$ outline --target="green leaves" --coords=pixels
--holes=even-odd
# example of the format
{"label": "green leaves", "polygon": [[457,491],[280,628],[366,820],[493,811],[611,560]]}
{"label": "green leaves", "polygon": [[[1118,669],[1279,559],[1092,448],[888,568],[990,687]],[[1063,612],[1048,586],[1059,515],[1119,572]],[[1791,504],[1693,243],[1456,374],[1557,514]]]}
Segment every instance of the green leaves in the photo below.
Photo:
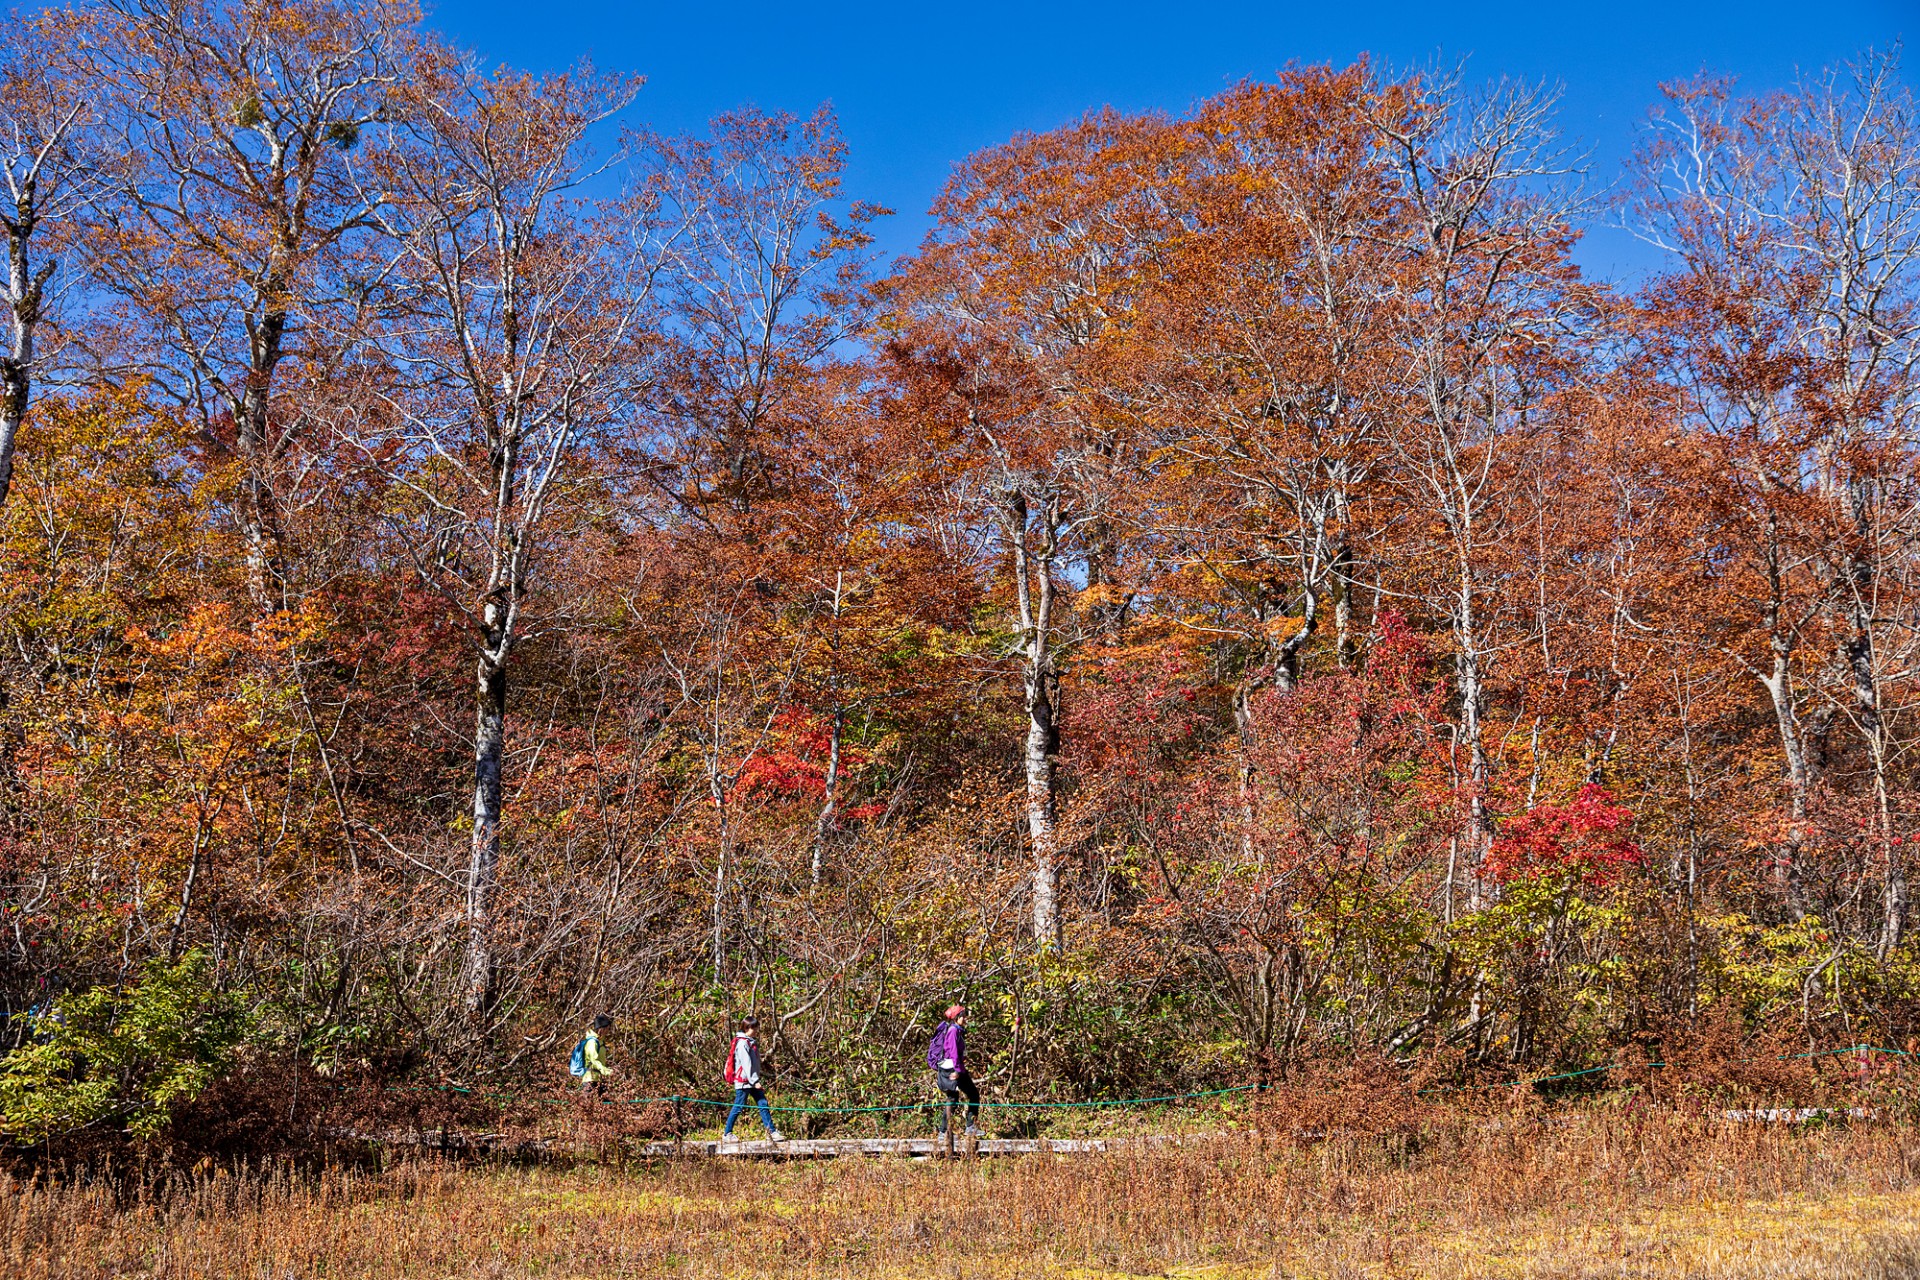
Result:
{"label": "green leaves", "polygon": [[254,1023],[251,1012],[236,994],[213,989],[205,956],[195,950],[173,964],[151,961],[132,985],[120,989],[101,987],[60,997],[46,1014],[28,1015],[28,1043],[0,1061],[0,1134],[15,1142],[30,1143],[100,1125],[116,1125],[136,1139],[150,1139],[166,1127],[178,1105],[190,1101],[226,1071]]}

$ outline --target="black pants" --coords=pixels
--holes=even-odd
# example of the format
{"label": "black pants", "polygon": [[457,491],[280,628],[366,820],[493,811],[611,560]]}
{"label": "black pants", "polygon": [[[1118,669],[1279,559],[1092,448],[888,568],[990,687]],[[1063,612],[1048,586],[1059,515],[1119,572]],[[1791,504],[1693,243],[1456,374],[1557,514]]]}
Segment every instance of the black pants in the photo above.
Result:
{"label": "black pants", "polygon": [[[966,1123],[970,1128],[976,1124],[980,1109],[980,1096],[979,1091],[970,1074],[965,1071],[954,1072],[941,1069],[936,1071],[936,1085],[946,1098],[949,1107],[959,1107],[962,1094],[967,1100]],[[938,1130],[943,1135],[946,1131],[947,1109],[943,1108]]]}

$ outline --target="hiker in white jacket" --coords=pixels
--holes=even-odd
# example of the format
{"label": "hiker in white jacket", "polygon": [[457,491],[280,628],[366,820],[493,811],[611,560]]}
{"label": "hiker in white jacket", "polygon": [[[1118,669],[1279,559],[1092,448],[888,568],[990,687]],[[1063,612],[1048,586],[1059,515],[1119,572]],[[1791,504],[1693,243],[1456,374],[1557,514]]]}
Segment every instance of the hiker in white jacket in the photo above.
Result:
{"label": "hiker in white jacket", "polygon": [[723,1141],[732,1140],[735,1121],[747,1107],[749,1098],[757,1102],[761,1120],[771,1141],[783,1141],[783,1135],[774,1127],[762,1082],[761,1063],[757,1039],[758,1019],[748,1015],[740,1021],[740,1030],[734,1036],[726,1070],[726,1079],[734,1088],[734,1100],[726,1118]]}

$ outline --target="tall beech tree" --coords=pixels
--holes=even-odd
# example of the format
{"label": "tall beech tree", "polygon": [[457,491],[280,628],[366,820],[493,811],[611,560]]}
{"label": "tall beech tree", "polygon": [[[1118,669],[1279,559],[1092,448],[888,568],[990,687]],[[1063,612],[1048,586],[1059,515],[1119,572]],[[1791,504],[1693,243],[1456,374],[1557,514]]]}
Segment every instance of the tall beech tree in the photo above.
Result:
{"label": "tall beech tree", "polygon": [[75,220],[114,177],[113,158],[103,149],[98,131],[98,86],[92,80],[61,75],[56,49],[59,36],[46,22],[13,22],[0,44],[0,163],[4,163],[5,205],[0,208],[0,229],[6,236],[7,263],[4,298],[9,312],[10,338],[5,356],[0,358],[0,504],[4,504],[10,491],[17,436],[29,408],[35,378],[47,356],[42,340],[50,310],[49,288],[61,265],[61,254],[76,247]]}
{"label": "tall beech tree", "polygon": [[493,994],[493,934],[501,859],[510,677],[516,653],[534,627],[541,550],[564,536],[565,491],[576,452],[623,421],[644,369],[646,311],[658,255],[645,194],[596,216],[567,202],[570,193],[608,167],[588,152],[588,133],[631,103],[640,82],[581,73],[538,78],[507,71],[485,74],[464,58],[446,55],[418,65],[404,101],[405,114],[378,158],[378,178],[388,193],[375,216],[397,250],[375,349],[391,375],[385,391],[354,424],[357,448],[391,475],[401,505],[392,525],[422,579],[452,607],[473,652],[474,738],[461,1000],[471,1015],[484,1013]]}
{"label": "tall beech tree", "polygon": [[1090,588],[1077,625],[1110,631],[1126,612],[1125,549],[1114,492],[1127,472],[1133,445],[1109,364],[1131,327],[1145,275],[1168,230],[1163,197],[1167,133],[1162,123],[1103,113],[1057,133],[1026,137],[976,156],[960,169],[933,209],[939,224],[924,250],[894,284],[899,352],[945,399],[934,411],[947,421],[952,459],[971,477],[966,494],[984,517],[1005,568],[1026,722],[1021,748],[1035,939],[1052,946],[1060,937],[1057,895],[1061,663],[1074,642],[1076,620],[1067,616],[1064,576],[1077,566]]}
{"label": "tall beech tree", "polygon": [[[1677,257],[1647,327],[1697,426],[1714,442],[1724,464],[1711,476],[1729,514],[1757,532],[1739,540],[1765,587],[1753,593],[1763,655],[1731,647],[1769,694],[1780,741],[1788,808],[1777,864],[1782,889],[1798,911],[1819,909],[1803,860],[1825,753],[1808,740],[1810,723],[1843,716],[1863,749],[1879,849],[1882,955],[1902,937],[1909,908],[1908,872],[1895,837],[1896,773],[1887,717],[1898,699],[1886,685],[1904,626],[1885,607],[1884,577],[1906,562],[1919,532],[1913,502],[1917,363],[1920,353],[1920,197],[1910,178],[1920,163],[1920,115],[1891,55],[1870,55],[1855,65],[1753,104],[1734,99],[1729,83],[1709,79],[1670,87],[1638,164],[1634,210],[1645,233]],[[1818,896],[1845,896],[1850,888],[1834,884]]]}
{"label": "tall beech tree", "polygon": [[[1452,640],[1458,720],[1459,779],[1467,808],[1455,866],[1470,910],[1485,904],[1493,886],[1480,870],[1495,834],[1488,689],[1517,602],[1506,589],[1520,511],[1513,481],[1524,473],[1539,425],[1540,399],[1566,367],[1564,336],[1591,305],[1568,258],[1576,196],[1556,184],[1570,172],[1553,130],[1551,96],[1524,86],[1503,83],[1480,95],[1442,79],[1375,117],[1395,173],[1399,215],[1394,220],[1395,282],[1405,301],[1394,310],[1395,344],[1404,355],[1399,419],[1386,442],[1397,458],[1396,480],[1432,538],[1415,537],[1398,559],[1411,572],[1395,584],[1444,619]],[[1456,878],[1450,873],[1446,892],[1450,908]]]}
{"label": "tall beech tree", "polygon": [[[724,971],[737,855],[733,795],[793,689],[796,670],[784,666],[770,685],[728,674],[741,655],[805,651],[804,636],[767,646],[760,600],[787,593],[738,557],[773,556],[790,535],[780,501],[807,481],[787,472],[788,461],[831,430],[821,420],[833,398],[821,389],[843,358],[837,348],[861,335],[872,317],[870,224],[888,211],[841,191],[847,151],[831,113],[823,108],[805,118],[748,109],[719,115],[702,136],[646,138],[647,163],[662,196],[663,216],[681,231],[665,244],[660,306],[666,347],[651,404],[642,476],[653,481],[654,492],[637,500],[670,504],[662,519],[686,523],[693,542],[707,542],[719,573],[689,576],[687,586],[707,596],[693,606],[712,620],[699,645],[707,657],[676,664],[686,701],[705,708],[696,721],[716,823],[711,900],[711,956],[716,976]],[[843,725],[838,711],[832,717],[830,753],[837,763]],[[844,574],[828,605],[829,630],[843,604]],[[830,824],[838,773],[828,779],[823,833]],[[728,704],[753,707],[736,722],[725,712]],[[728,688],[754,690],[745,700],[728,698]]]}
{"label": "tall beech tree", "polygon": [[1212,638],[1221,672],[1231,681],[1235,724],[1242,751],[1243,853],[1254,857],[1251,768],[1264,690],[1290,694],[1301,681],[1303,655],[1330,625],[1336,665],[1351,665],[1357,639],[1352,607],[1357,557],[1366,551],[1355,510],[1373,478],[1388,350],[1385,242],[1392,228],[1394,183],[1373,118],[1396,88],[1379,86],[1365,68],[1289,70],[1274,84],[1244,85],[1213,101],[1190,125],[1180,234],[1154,279],[1132,360],[1157,465],[1137,495],[1142,521],[1154,527],[1159,595],[1189,611],[1193,632]]}
{"label": "tall beech tree", "polygon": [[62,76],[98,95],[98,147],[123,157],[112,193],[90,202],[85,248],[96,286],[120,299],[146,333],[131,363],[199,415],[209,438],[231,448],[240,464],[233,513],[245,544],[255,605],[276,608],[288,600],[287,566],[281,560],[281,487],[305,425],[298,398],[279,399],[289,356],[305,377],[324,378],[333,344],[312,342],[315,313],[355,310],[358,288],[350,277],[357,239],[374,232],[380,191],[358,180],[354,166],[363,135],[391,112],[395,88],[407,77],[418,10],[409,0],[242,0],[118,0],[46,15],[46,39],[58,45]]}

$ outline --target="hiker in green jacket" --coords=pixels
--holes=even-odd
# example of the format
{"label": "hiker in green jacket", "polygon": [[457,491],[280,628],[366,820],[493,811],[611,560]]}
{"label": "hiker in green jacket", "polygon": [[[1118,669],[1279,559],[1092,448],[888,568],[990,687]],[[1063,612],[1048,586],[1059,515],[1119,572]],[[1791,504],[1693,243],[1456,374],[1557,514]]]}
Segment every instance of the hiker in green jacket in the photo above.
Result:
{"label": "hiker in green jacket", "polygon": [[582,1096],[590,1096],[603,1092],[603,1081],[613,1073],[601,1055],[600,1033],[612,1030],[613,1020],[609,1015],[601,1014],[595,1017],[591,1027],[575,1048],[569,1065],[570,1073],[582,1080]]}

